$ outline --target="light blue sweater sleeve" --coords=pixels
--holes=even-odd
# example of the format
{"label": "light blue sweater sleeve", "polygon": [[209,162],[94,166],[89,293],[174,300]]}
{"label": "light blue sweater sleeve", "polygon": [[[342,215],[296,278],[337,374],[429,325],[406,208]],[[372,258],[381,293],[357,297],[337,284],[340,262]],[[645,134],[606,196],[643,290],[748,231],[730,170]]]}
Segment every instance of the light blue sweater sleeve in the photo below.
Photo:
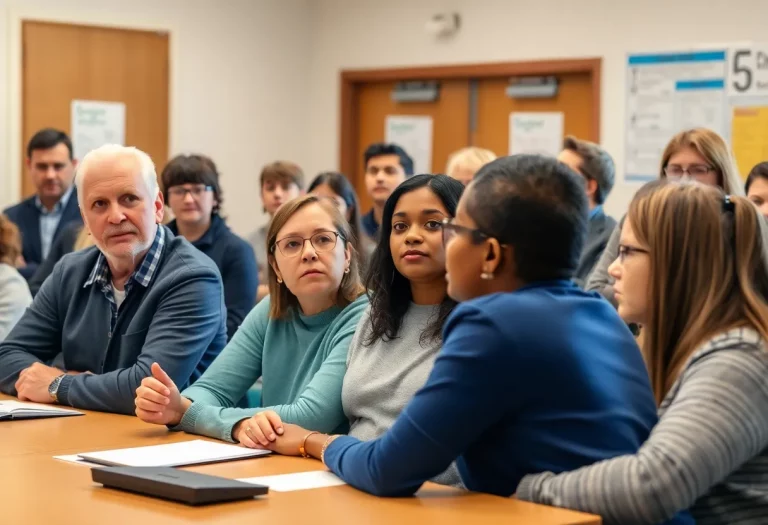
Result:
{"label": "light blue sweater sleeve", "polygon": [[[238,422],[265,410],[274,410],[285,423],[293,423],[308,429],[331,433],[346,421],[341,402],[341,390],[346,367],[347,352],[358,322],[367,304],[366,300],[358,300],[346,307],[332,322],[328,333],[330,349],[321,365],[307,385],[297,398],[283,404],[268,407],[243,409],[233,407],[256,379],[261,376],[264,339],[268,323],[269,299],[265,298],[251,312],[231,341],[202,377],[181,394],[194,401],[176,429],[233,442],[232,429]],[[290,381],[294,370],[286,370],[284,380]]]}
{"label": "light blue sweater sleeve", "polygon": [[267,328],[270,301],[268,296],[254,307],[244,320],[240,328],[207,370],[195,383],[182,392],[183,396],[193,401],[192,406],[188,409],[179,425],[174,429],[233,442],[231,434],[232,428],[238,421],[250,417],[262,409],[235,408],[235,405],[262,374],[262,359],[265,333]]}

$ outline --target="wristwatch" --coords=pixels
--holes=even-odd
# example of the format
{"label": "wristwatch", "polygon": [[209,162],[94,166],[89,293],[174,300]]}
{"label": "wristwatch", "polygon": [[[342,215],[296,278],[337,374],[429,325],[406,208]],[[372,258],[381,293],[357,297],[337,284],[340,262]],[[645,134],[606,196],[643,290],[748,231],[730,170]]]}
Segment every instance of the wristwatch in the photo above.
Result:
{"label": "wristwatch", "polygon": [[51,397],[53,401],[58,403],[58,399],[57,395],[60,384],[63,378],[67,374],[61,374],[54,379],[50,384],[48,388],[48,392]]}

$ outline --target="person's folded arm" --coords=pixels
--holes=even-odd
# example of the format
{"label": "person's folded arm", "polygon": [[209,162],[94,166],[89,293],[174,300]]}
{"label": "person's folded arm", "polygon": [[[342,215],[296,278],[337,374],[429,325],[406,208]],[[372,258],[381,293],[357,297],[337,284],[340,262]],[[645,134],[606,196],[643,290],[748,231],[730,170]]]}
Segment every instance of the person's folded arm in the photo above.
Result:
{"label": "person's folded arm", "polygon": [[[221,282],[218,273],[211,269],[201,267],[186,271],[180,271],[160,302],[148,328],[139,357],[134,365],[102,374],[82,374],[74,376],[65,376],[60,383],[58,394],[59,402],[78,408],[129,414],[133,414],[135,393],[143,378],[150,376],[152,362],[158,362],[176,384],[183,385],[188,381],[204,353],[217,335],[224,318]],[[132,334],[124,334],[123,339]]]}
{"label": "person's folded arm", "polygon": [[444,345],[424,387],[420,389],[389,430],[376,440],[365,442],[346,436],[339,437],[330,443],[324,457],[326,465],[341,478],[354,487],[378,496],[406,496],[415,493],[423,483],[441,473],[481,435],[501,419],[511,402],[518,402],[508,388],[515,380],[506,371],[504,385],[494,379],[505,365],[514,349],[512,343],[503,339],[497,329],[483,313],[474,307],[461,306],[461,316],[455,314],[446,324]]}
{"label": "person's folded arm", "polygon": [[649,524],[661,522],[688,508],[731,473],[768,446],[768,358],[763,351],[744,352],[724,350],[707,357],[689,368],[675,401],[667,410],[637,454],[618,457],[573,471],[559,474],[545,473],[525,476],[518,487],[516,495],[520,499],[599,514],[609,523],[634,524]]}
{"label": "person's folded arm", "polygon": [[9,395],[16,395],[15,384],[21,371],[38,362],[43,363],[49,361],[61,352],[61,328],[62,320],[59,316],[58,303],[58,295],[62,289],[60,268],[51,278],[47,280],[29,307],[5,339],[0,345],[0,391]]}
{"label": "person's folded arm", "polygon": [[225,304],[227,309],[227,339],[231,340],[245,318],[255,305],[258,285],[258,270],[254,253],[251,246],[244,242],[230,243],[223,263],[222,274]]}

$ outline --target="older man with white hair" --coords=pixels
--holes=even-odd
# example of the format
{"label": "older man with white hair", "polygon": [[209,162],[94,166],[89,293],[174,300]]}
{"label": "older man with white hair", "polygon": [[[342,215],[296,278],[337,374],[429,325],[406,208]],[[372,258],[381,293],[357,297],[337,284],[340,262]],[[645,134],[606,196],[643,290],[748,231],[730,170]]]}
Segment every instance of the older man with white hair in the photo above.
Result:
{"label": "older man with white hair", "polygon": [[[0,346],[0,391],[28,401],[68,405],[78,408],[130,414],[134,413],[134,393],[143,378],[151,375],[150,365],[157,361],[178,385],[188,385],[201,375],[226,344],[226,314],[219,271],[208,257],[161,224],[164,211],[163,197],[158,187],[154,164],[146,154],[135,148],[107,145],[88,153],[78,168],[75,179],[81,214],[97,246],[64,256],[41,288],[32,304]],[[55,359],[56,367],[45,365]]]}

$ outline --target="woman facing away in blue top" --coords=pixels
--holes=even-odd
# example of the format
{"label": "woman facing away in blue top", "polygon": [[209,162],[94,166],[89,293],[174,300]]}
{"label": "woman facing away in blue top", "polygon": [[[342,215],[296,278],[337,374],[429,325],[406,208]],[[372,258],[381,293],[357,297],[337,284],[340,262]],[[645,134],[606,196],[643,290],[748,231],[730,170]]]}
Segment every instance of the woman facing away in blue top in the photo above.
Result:
{"label": "woman facing away in blue top", "polygon": [[471,490],[506,496],[513,494],[522,475],[547,469],[559,472],[637,450],[656,421],[656,407],[646,368],[634,339],[614,308],[600,297],[583,291],[569,281],[577,264],[586,231],[587,203],[582,180],[565,165],[544,157],[523,155],[499,159],[484,166],[461,197],[455,220],[444,222],[448,295],[461,302],[446,322],[442,347],[429,378],[387,432],[374,441],[362,442],[350,436],[310,435],[288,424],[271,447],[279,452],[302,448],[311,455],[321,456],[326,465],[349,484],[378,496],[412,495],[424,483],[456,460],[463,482]]}
{"label": "woman facing away in blue top", "polygon": [[[447,295],[445,252],[442,237],[442,224],[444,220],[453,218],[464,187],[460,182],[444,175],[416,175],[401,183],[388,198],[383,209],[379,239],[372,258],[366,281],[370,304],[359,325],[350,347],[342,393],[342,405],[350,423],[349,435],[361,440],[371,440],[386,432],[414,395],[426,382],[442,343],[442,327],[457,303]],[[434,480],[444,484],[460,484],[457,468],[453,465]],[[298,448],[281,450],[287,454],[299,454]],[[305,435],[311,431],[302,429]]]}
{"label": "woman facing away in blue top", "polygon": [[[145,378],[136,392],[136,414],[143,421],[254,447],[264,438],[259,429],[271,418],[326,432],[345,431],[348,425],[341,406],[341,390],[349,345],[358,322],[368,303],[358,272],[358,255],[350,243],[351,234],[348,223],[332,203],[316,196],[305,196],[284,204],[273,217],[268,231],[269,263],[268,278],[270,294],[250,312],[230,342],[198,381],[181,393],[157,363],[152,366],[153,377]],[[249,409],[236,408],[236,404],[259,377],[263,377],[262,404],[265,408]]]}

